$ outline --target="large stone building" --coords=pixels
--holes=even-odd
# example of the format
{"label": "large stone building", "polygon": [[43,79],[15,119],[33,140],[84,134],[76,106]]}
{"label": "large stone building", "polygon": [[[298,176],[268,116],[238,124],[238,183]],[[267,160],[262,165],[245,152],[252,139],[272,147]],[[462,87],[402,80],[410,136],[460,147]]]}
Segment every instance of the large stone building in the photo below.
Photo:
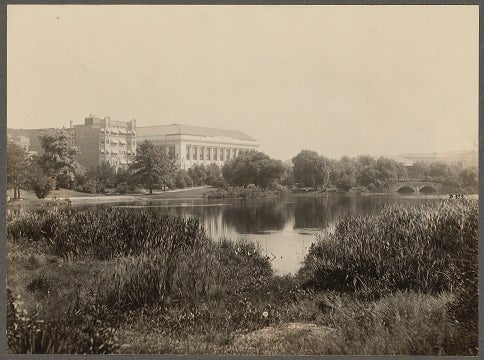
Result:
{"label": "large stone building", "polygon": [[242,152],[258,148],[258,144],[256,140],[241,131],[203,127],[179,124],[172,124],[170,125],[164,125],[140,127],[137,128],[137,138],[138,144],[145,140],[151,141],[156,145],[160,145],[165,151],[171,159],[175,160],[177,166],[183,169],[187,169],[196,164],[206,164],[215,163],[221,166],[228,160],[232,159]]}

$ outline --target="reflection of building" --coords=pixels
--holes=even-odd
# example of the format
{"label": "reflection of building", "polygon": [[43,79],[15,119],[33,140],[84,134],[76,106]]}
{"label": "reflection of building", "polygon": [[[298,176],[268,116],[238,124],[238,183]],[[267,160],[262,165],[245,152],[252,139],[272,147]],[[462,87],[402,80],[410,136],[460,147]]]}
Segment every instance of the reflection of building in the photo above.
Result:
{"label": "reflection of building", "polygon": [[117,169],[122,168],[127,169],[136,151],[136,120],[132,120],[127,122],[112,120],[107,116],[103,119],[92,116],[85,118],[85,123],[82,125],[72,125],[75,144],[80,148],[81,154],[78,158],[79,163],[87,167],[95,166],[105,161]]}
{"label": "reflection of building", "polygon": [[234,130],[219,129],[179,124],[166,125],[139,127],[137,130],[138,134],[137,138],[138,144],[145,140],[151,141],[156,145],[161,145],[171,159],[176,160],[176,164],[183,169],[187,169],[195,164],[204,164],[215,163],[222,166],[226,160],[234,159],[240,152],[258,148],[258,144],[256,140],[242,132]]}
{"label": "reflection of building", "polygon": [[389,157],[395,160],[402,163],[407,166],[412,166],[416,162],[443,162],[451,165],[455,165],[465,167],[478,167],[478,155],[477,151],[470,150],[468,151],[463,151],[435,153],[410,153],[402,154],[397,156]]}

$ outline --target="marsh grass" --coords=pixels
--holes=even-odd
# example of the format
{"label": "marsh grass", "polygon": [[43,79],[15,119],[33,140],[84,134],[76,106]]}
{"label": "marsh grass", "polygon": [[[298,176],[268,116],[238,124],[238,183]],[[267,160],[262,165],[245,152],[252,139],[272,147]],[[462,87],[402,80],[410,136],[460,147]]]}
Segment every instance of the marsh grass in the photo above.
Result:
{"label": "marsh grass", "polygon": [[477,263],[477,253],[468,249],[477,249],[478,233],[478,206],[476,201],[444,201],[436,204],[414,207],[389,206],[374,215],[342,219],[336,226],[334,232],[320,237],[305,259],[300,275],[307,286],[316,288],[358,293],[362,296],[374,298],[400,290],[411,290],[427,293],[436,294],[442,291],[452,291],[461,285],[466,277],[465,263]]}

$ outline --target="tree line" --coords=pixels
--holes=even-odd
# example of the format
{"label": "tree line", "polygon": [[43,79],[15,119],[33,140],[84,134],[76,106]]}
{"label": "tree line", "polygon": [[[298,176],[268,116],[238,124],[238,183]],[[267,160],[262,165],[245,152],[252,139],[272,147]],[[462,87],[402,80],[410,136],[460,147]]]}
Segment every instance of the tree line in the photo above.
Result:
{"label": "tree line", "polygon": [[333,189],[347,191],[357,186],[371,192],[387,192],[397,179],[408,178],[417,178],[438,181],[444,191],[454,191],[477,192],[478,184],[478,169],[436,162],[416,162],[409,168],[394,160],[383,157],[375,158],[368,155],[362,155],[352,158],[344,156],[337,160],[328,158],[314,151],[303,150],[292,159],[291,164],[274,159],[261,152],[253,150],[242,153],[235,158],[225,162],[221,169],[216,163],[195,165],[187,170],[177,168],[175,164],[160,147],[148,141],[140,143],[130,168],[117,170],[106,162],[87,169],[80,165],[76,159],[80,154],[79,148],[70,142],[64,133],[39,136],[43,151],[42,155],[31,156],[21,147],[10,141],[7,144],[7,186],[13,190],[14,198],[20,197],[20,189],[33,190],[39,198],[43,198],[53,189],[66,188],[88,193],[105,193],[109,188],[118,193],[126,193],[146,189],[152,194],[154,189],[171,189],[192,186],[209,185],[222,188],[230,186],[237,187],[258,187],[263,189],[298,188],[309,188],[317,190]]}

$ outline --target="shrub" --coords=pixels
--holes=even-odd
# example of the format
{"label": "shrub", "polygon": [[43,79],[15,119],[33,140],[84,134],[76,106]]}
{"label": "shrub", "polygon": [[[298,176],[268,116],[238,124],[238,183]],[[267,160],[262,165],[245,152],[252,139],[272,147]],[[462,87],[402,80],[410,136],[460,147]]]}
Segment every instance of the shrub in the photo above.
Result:
{"label": "shrub", "polygon": [[444,201],[440,203],[418,207],[390,206],[371,216],[342,219],[336,226],[334,232],[327,235],[320,235],[318,243],[312,246],[299,273],[306,285],[320,289],[330,289],[342,291],[355,291],[364,296],[377,297],[398,290],[411,290],[434,293],[458,287],[463,284],[462,276],[463,266],[466,262],[475,262],[477,258],[469,258],[465,249],[478,241],[478,209],[476,201]]}
{"label": "shrub", "polygon": [[49,193],[49,192],[55,188],[55,180],[52,178],[44,175],[40,175],[32,180],[32,188],[38,198],[45,198]]}

